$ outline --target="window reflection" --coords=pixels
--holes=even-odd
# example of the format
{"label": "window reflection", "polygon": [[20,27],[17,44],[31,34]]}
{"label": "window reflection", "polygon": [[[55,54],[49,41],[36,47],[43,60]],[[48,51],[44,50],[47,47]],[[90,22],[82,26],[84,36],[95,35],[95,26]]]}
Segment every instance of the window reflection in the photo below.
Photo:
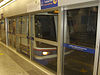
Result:
{"label": "window reflection", "polygon": [[5,31],[6,33],[5,28],[5,19],[1,19],[0,22],[0,40],[4,43],[6,43],[6,34]]}
{"label": "window reflection", "polygon": [[58,21],[57,14],[49,14],[51,15],[48,14],[46,15],[36,15],[35,18],[35,23],[36,29],[35,27],[36,31],[36,37],[49,40],[56,41],[56,36],[57,22],[58,22],[57,19]]}
{"label": "window reflection", "polygon": [[[57,36],[56,38],[57,34],[57,30],[58,18],[58,13],[56,13],[53,11],[50,12],[41,13],[37,13],[35,16],[35,35],[37,38],[49,40],[53,41],[57,41]],[[32,56],[33,60],[37,61],[37,62],[45,67],[46,67],[56,72],[57,72],[57,46],[54,46],[50,44],[48,44],[45,42],[37,41],[39,42],[35,41],[34,42],[32,52]]]}
{"label": "window reflection", "polygon": [[[96,36],[97,24],[97,20],[98,8],[96,7],[90,7],[88,8],[84,8],[78,9],[68,10],[67,13],[67,18],[68,26],[66,34],[67,34],[66,37],[67,35],[66,41],[66,45],[65,43],[66,47],[64,48],[65,50],[64,66],[64,74],[67,75],[93,75],[93,71],[94,59],[95,50]],[[65,53],[70,52],[67,54]],[[94,51],[93,53],[91,52]]]}
{"label": "window reflection", "polygon": [[69,33],[70,37],[69,35],[70,43],[74,44],[88,47],[95,48],[95,44],[96,40],[95,41],[96,37],[96,33],[97,19],[97,14],[98,10],[97,12],[97,7],[93,7],[93,8],[77,9],[73,10],[69,10],[68,13],[68,19]]}

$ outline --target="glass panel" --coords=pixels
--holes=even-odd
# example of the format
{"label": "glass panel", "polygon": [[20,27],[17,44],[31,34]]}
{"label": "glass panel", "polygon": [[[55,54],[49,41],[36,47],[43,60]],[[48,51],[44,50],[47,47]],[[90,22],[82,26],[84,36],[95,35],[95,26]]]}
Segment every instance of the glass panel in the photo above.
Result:
{"label": "glass panel", "polygon": [[86,8],[78,9],[68,10],[67,13],[67,17],[68,21],[67,19],[68,24],[66,33],[65,37],[66,35],[66,40],[64,45],[65,49],[64,67],[64,75],[93,75],[93,71],[94,59],[95,50],[96,36],[97,20],[98,8],[96,7],[89,7],[91,8]]}
{"label": "glass panel", "polygon": [[1,26],[2,22],[1,24],[1,19],[0,22],[0,41],[1,39],[1,32],[2,34]]}
{"label": "glass panel", "polygon": [[21,30],[20,43],[20,52],[27,56],[30,56],[29,43],[29,22],[28,18],[30,17],[26,16],[22,16],[21,19]]}
{"label": "glass panel", "polygon": [[16,34],[20,34],[21,32],[21,23],[22,25],[21,17],[17,17],[17,23],[16,30]]}
{"label": "glass panel", "polygon": [[[33,19],[35,19],[35,36],[41,39],[44,39],[53,41],[57,41],[57,36],[56,38],[57,34],[57,29],[58,17],[58,13],[55,13],[53,10],[52,12],[40,13],[36,14],[34,18],[33,16],[31,19],[35,18]],[[32,39],[31,38],[32,42],[32,59],[37,62],[41,65],[55,72],[57,72],[57,47],[49,44],[43,43],[40,41],[39,42],[35,41]],[[34,20],[31,21],[32,25],[31,27],[33,32],[31,34],[33,38],[34,32],[33,28],[34,29],[33,23],[34,25]]]}
{"label": "glass panel", "polygon": [[[21,17],[17,17],[16,20],[16,34],[20,34],[21,32]],[[17,39],[16,44],[16,49],[19,53],[20,51],[20,38],[21,40],[20,36],[16,35],[16,41]]]}
{"label": "glass panel", "polygon": [[14,47],[12,48],[16,48],[16,34],[15,36],[16,32],[16,19],[12,18],[13,19],[9,19],[8,30],[8,40],[9,46]]}
{"label": "glass panel", "polygon": [[1,26],[1,41],[4,43],[6,43],[6,34],[5,27],[5,23],[3,22],[5,22],[3,18],[1,21],[0,28]]}
{"label": "glass panel", "polygon": [[29,56],[30,52],[29,47],[29,40],[26,38],[21,37],[20,48],[21,53],[22,53]]}
{"label": "glass panel", "polygon": [[18,36],[16,36],[16,49],[19,53],[20,51],[20,37]]}
{"label": "glass panel", "polygon": [[58,19],[58,14],[53,12],[50,12],[46,13],[42,13],[41,15],[41,13],[35,16],[35,25],[36,37],[43,39],[52,40],[53,41],[57,41],[56,38],[56,34]]}
{"label": "glass panel", "polygon": [[28,33],[28,16],[23,16],[22,19],[22,29],[21,34],[23,34],[27,35]]}
{"label": "glass panel", "polygon": [[13,47],[16,48],[16,19],[13,19]]}

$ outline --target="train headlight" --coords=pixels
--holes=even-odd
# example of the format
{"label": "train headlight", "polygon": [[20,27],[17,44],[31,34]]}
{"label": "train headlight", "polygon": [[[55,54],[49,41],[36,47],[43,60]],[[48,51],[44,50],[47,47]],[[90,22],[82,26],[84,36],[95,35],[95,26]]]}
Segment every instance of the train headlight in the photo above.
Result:
{"label": "train headlight", "polygon": [[46,52],[41,53],[44,55],[48,55],[50,53]]}

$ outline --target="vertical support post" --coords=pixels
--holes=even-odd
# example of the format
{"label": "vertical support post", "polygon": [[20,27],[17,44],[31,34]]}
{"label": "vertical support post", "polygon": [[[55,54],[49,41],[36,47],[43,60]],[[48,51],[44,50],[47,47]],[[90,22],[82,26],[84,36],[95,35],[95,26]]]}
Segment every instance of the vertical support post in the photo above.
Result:
{"label": "vertical support post", "polygon": [[67,24],[67,11],[68,10],[64,11],[64,43],[69,43],[70,39],[69,38],[69,28]]}
{"label": "vertical support post", "polygon": [[100,60],[99,62],[100,58],[100,4],[99,2],[98,9],[98,17],[97,21],[98,19],[97,24],[97,35],[96,44],[95,55],[94,66],[93,75],[100,75]]}
{"label": "vertical support post", "polygon": [[35,34],[35,15],[33,15],[33,20],[32,18],[33,23],[32,21],[33,25],[33,31],[34,37],[33,35],[34,39],[34,44],[33,42],[35,48],[36,46],[36,42],[35,37],[36,39]]}
{"label": "vertical support post", "polygon": [[[29,14],[29,37],[33,36],[31,34],[31,14]],[[32,60],[32,43],[30,38],[29,41],[29,45],[30,49],[29,47],[30,51],[30,60]]]}
{"label": "vertical support post", "polygon": [[[32,48],[36,47],[36,42],[35,37],[36,39],[35,34],[35,15],[32,15],[32,25],[33,29],[32,27],[31,32],[33,33],[32,37],[34,37],[34,41],[32,41]],[[32,54],[32,58],[34,56],[33,52]],[[33,50],[32,49],[32,51],[33,51]]]}
{"label": "vertical support post", "polygon": [[63,75],[63,70],[64,72],[63,67],[64,69],[63,65],[64,61],[64,57],[63,52],[64,54],[63,47],[63,29],[64,31],[63,27],[64,29],[63,25],[64,27],[63,22],[63,11],[64,13],[63,8],[62,6],[59,11],[59,12],[58,16],[59,14],[58,19],[58,23],[59,21],[58,26],[58,51],[57,64],[57,75]]}
{"label": "vertical support post", "polygon": [[5,23],[6,35],[6,45],[8,45],[8,20],[9,19],[5,18]]}

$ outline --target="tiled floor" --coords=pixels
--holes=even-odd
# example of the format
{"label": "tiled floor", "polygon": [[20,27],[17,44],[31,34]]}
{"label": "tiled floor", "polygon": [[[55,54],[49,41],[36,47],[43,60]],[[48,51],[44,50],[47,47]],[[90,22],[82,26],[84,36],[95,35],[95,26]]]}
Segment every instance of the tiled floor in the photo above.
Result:
{"label": "tiled floor", "polygon": [[40,70],[35,67],[34,66],[23,59],[8,49],[0,44],[0,75],[48,75],[46,74]]}
{"label": "tiled floor", "polygon": [[5,50],[1,45],[0,48],[0,75],[30,75],[28,73],[24,71],[25,70],[21,68],[15,61],[11,59],[12,58],[8,56]]}

